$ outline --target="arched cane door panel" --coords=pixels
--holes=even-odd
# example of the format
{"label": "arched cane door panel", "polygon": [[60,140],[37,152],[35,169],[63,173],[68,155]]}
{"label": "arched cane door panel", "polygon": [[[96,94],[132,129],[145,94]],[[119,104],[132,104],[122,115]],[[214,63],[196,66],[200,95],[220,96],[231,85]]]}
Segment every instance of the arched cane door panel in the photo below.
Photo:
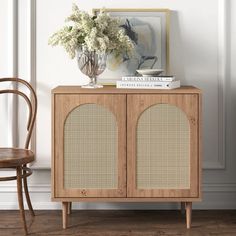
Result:
{"label": "arched cane door panel", "polygon": [[157,104],[146,109],[140,116],[137,125],[137,172],[136,176],[137,180],[137,189],[190,189],[190,127],[188,119],[181,109],[173,105],[167,104]]}
{"label": "arched cane door panel", "polygon": [[162,198],[175,197],[197,197],[199,192],[198,179],[198,130],[197,126],[198,116],[198,98],[194,95],[145,95],[128,95],[128,115],[128,137],[127,141],[128,149],[128,169],[131,169],[130,174],[128,171],[128,197],[158,197]]}
{"label": "arched cane door panel", "polygon": [[64,124],[64,188],[93,189],[113,189],[117,188],[118,184],[118,129],[115,116],[107,109],[97,104],[85,104],[77,107],[70,112]]}
{"label": "arched cane door panel", "polygon": [[55,180],[55,195],[58,197],[126,197],[126,149],[121,147],[126,147],[126,97],[123,95],[102,94],[94,95],[72,95],[57,95],[55,101],[55,114],[56,118],[55,141],[56,149],[55,158],[55,170],[57,178]]}

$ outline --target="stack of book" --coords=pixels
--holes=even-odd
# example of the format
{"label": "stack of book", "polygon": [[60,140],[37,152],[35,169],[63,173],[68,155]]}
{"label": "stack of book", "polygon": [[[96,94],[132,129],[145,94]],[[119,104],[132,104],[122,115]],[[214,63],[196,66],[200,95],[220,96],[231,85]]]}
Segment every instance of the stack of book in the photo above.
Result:
{"label": "stack of book", "polygon": [[172,89],[179,88],[180,86],[180,81],[175,79],[175,77],[173,76],[167,76],[159,75],[161,76],[150,77],[146,76],[142,77],[136,76],[128,76],[122,77],[122,80],[116,81],[116,87],[119,88],[138,89]]}

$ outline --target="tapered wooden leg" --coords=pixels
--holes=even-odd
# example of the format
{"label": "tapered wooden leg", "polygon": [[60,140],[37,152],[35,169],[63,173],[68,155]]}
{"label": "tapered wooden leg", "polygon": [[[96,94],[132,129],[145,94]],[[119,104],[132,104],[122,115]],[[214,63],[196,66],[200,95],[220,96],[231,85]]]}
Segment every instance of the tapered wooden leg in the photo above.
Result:
{"label": "tapered wooden leg", "polygon": [[68,218],[67,211],[68,213],[68,202],[62,202],[62,217],[63,229],[66,229],[67,228]]}
{"label": "tapered wooden leg", "polygon": [[22,187],[22,177],[21,179],[22,171],[22,167],[17,167],[17,185],[18,199],[19,207],[20,211],[23,224],[25,233],[26,235],[28,234],[27,229],[27,227],[25,217],[24,206],[23,202]]}
{"label": "tapered wooden leg", "polygon": [[181,214],[184,215],[185,213],[185,202],[181,202]]}
{"label": "tapered wooden leg", "polygon": [[186,202],[186,219],[187,229],[190,229],[191,228],[191,224],[192,212],[192,202]]}
{"label": "tapered wooden leg", "polygon": [[68,206],[67,213],[69,216],[71,214],[72,204],[72,202],[68,202]]}
{"label": "tapered wooden leg", "polygon": [[[24,190],[27,202],[28,207],[32,216],[36,216],[35,215],[31,202],[28,190],[27,177],[25,177],[23,178],[24,186]],[[26,173],[26,171],[23,171],[24,176]]]}

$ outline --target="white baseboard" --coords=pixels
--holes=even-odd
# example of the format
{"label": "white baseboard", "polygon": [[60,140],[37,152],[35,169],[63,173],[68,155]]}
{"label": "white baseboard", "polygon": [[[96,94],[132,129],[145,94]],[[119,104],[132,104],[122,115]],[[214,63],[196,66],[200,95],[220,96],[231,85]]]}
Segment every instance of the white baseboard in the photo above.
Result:
{"label": "white baseboard", "polygon": [[[203,201],[199,203],[194,203],[193,206],[194,209],[236,209],[236,184],[231,184],[227,183],[223,184],[215,184],[209,183],[203,185]],[[109,210],[113,209],[118,210],[142,210],[171,209],[179,209],[179,203],[73,203],[73,209],[105,209]],[[61,204],[57,202],[51,202],[51,186],[48,184],[39,184],[35,185],[30,185],[29,189],[34,209],[41,210],[52,210],[61,209]],[[2,185],[0,188],[0,210],[14,210],[18,208],[16,189],[16,185]]]}

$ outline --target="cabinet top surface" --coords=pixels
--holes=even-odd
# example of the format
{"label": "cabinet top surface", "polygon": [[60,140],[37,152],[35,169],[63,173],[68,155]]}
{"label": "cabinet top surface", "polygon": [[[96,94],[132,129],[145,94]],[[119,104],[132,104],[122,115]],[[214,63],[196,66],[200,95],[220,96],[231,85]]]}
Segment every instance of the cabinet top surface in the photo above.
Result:
{"label": "cabinet top surface", "polygon": [[183,94],[181,93],[188,94],[192,94],[201,93],[201,90],[195,87],[191,86],[181,86],[180,88],[174,89],[121,89],[117,88],[114,86],[105,86],[102,88],[97,89],[93,89],[81,88],[81,86],[59,86],[55,88],[52,91],[53,94],[144,94],[142,93],[149,94]]}

